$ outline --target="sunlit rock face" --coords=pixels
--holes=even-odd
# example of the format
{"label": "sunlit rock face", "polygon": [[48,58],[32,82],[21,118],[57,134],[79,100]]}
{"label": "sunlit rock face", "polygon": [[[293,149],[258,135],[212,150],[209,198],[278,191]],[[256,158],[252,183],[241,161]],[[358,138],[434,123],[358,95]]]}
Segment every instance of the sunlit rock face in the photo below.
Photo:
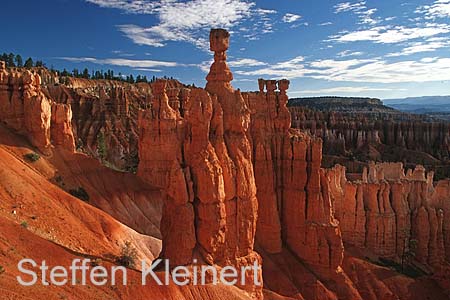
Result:
{"label": "sunlit rock face", "polygon": [[249,104],[251,111],[251,133],[254,157],[253,156],[259,206],[259,214],[257,232],[257,241],[270,253],[280,252],[283,244],[290,248],[296,255],[307,263],[325,272],[337,269],[342,261],[343,249],[339,228],[332,212],[328,184],[324,171],[320,168],[322,156],[322,144],[320,139],[313,138],[307,134],[291,129],[291,119],[290,114],[286,106],[288,99],[286,91],[289,87],[289,81],[261,80],[259,82],[260,91],[255,93],[245,93],[244,97]]}
{"label": "sunlit rock face", "polygon": [[40,150],[43,154],[50,155],[51,153],[52,141],[54,146],[61,146],[68,150],[73,152],[75,147],[71,123],[72,114],[70,105],[62,106],[56,103],[44,94],[41,88],[41,79],[40,75],[24,69],[6,69],[4,62],[0,62],[0,120],[8,127],[27,137],[34,146]]}
{"label": "sunlit rock face", "polygon": [[[183,92],[183,98],[181,102],[170,101],[165,81],[158,81],[154,88],[154,100],[150,109],[139,112],[139,156],[140,160],[138,175],[146,181],[164,190],[166,195],[161,224],[161,231],[163,238],[163,247],[161,255],[175,265],[191,264],[193,258],[199,255],[204,263],[220,266],[233,265],[239,268],[256,262],[262,264],[259,255],[253,250],[258,206],[256,198],[256,188],[252,162],[252,150],[248,135],[250,112],[240,92],[233,90],[231,84],[232,76],[226,62],[229,34],[224,30],[211,30],[211,50],[215,52],[215,61],[207,78],[207,89],[194,88]],[[241,287],[257,298],[262,298],[262,287],[253,286],[253,273],[248,271],[246,285]],[[261,278],[262,274],[258,273],[257,277]]]}
{"label": "sunlit rock face", "polygon": [[449,214],[450,191],[448,187],[448,180],[438,182],[436,186],[433,186],[433,172],[426,174],[424,168],[419,165],[413,170],[409,170],[405,173],[401,163],[371,163],[361,176],[362,180],[351,182],[346,179],[345,168],[339,165],[327,171],[330,184],[333,203],[337,219],[339,219],[344,241],[348,243],[369,249],[380,256],[399,259],[413,247],[411,241],[417,242],[416,258],[419,262],[438,270],[449,256],[448,229],[449,223],[445,216]]}

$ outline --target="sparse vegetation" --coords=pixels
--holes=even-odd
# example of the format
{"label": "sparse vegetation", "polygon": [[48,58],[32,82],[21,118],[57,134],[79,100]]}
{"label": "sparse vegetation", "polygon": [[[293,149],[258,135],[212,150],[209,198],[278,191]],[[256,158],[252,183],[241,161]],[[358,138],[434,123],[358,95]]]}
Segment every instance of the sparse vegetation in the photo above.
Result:
{"label": "sparse vegetation", "polygon": [[28,228],[28,223],[26,221],[22,221],[21,224],[22,227],[24,228]]}
{"label": "sparse vegetation", "polygon": [[31,162],[35,162],[39,160],[41,158],[39,154],[34,152],[30,153],[28,153],[24,155],[25,159],[26,159]]}
{"label": "sparse vegetation", "polygon": [[0,275],[4,273],[5,271],[4,267],[2,266],[0,266]]}
{"label": "sparse vegetation", "polygon": [[405,266],[409,266],[413,263],[412,262],[416,256],[416,251],[418,243],[418,241],[414,239],[405,238],[403,253],[401,260],[401,266],[402,272],[404,271],[405,267]]}
{"label": "sparse vegetation", "polygon": [[72,196],[76,197],[83,201],[88,202],[90,197],[89,196],[89,195],[83,187],[79,187],[76,189],[70,189],[69,192]]}
{"label": "sparse vegetation", "polygon": [[100,131],[97,136],[97,152],[103,164],[104,160],[105,161],[107,154],[106,147],[105,136],[103,132],[101,131]]}
{"label": "sparse vegetation", "polygon": [[[66,78],[71,77],[89,79],[100,79],[113,80],[125,82],[133,84],[136,83],[141,83],[154,82],[158,79],[156,76],[152,76],[149,80],[146,75],[137,75],[136,78],[131,74],[129,75],[125,75],[120,73],[115,74],[113,70],[109,69],[105,71],[103,70],[89,70],[87,67],[82,70],[76,69],[76,68],[71,71],[66,70],[65,68],[61,71],[62,70],[57,70],[52,66],[48,69],[52,72],[57,72],[62,77],[60,80],[61,83],[67,83]],[[0,60],[5,61],[6,67],[14,68],[15,67],[24,67],[28,69],[35,67],[46,67],[45,63],[41,60],[32,61],[34,60],[29,56],[24,62],[22,57],[18,54],[10,53],[4,53],[0,55]],[[164,76],[163,79],[173,79],[173,77]]]}
{"label": "sparse vegetation", "polygon": [[119,265],[130,268],[134,267],[136,262],[137,256],[137,251],[133,246],[132,248],[131,242],[128,241],[127,240],[121,250],[121,254],[117,259],[116,261]]}
{"label": "sparse vegetation", "polygon": [[96,258],[92,260],[91,261],[90,263],[91,267],[96,267],[101,265],[102,261],[102,259],[98,258]]}
{"label": "sparse vegetation", "polygon": [[127,166],[126,171],[135,174],[137,171],[139,163],[139,158],[138,153],[133,153],[128,157],[126,158],[127,162]]}

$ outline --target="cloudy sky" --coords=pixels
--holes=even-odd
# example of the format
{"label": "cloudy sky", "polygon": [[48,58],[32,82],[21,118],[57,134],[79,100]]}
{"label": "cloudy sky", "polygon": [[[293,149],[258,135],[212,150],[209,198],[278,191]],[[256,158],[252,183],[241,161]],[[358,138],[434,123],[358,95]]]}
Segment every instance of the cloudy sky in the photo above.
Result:
{"label": "cloudy sky", "polygon": [[50,66],[65,68],[113,69],[116,73],[154,76],[172,76],[184,82],[203,86],[212,57],[208,47],[208,34],[211,27],[227,28],[231,33],[231,45],[228,54],[229,64],[235,76],[233,85],[244,90],[257,90],[257,78],[287,78],[291,80],[290,97],[323,95],[368,96],[384,98],[429,95],[450,95],[450,0],[368,0],[364,1],[308,0],[253,1],[249,0],[49,0],[40,1],[28,0],[24,1],[3,1],[0,22],[2,32],[0,52],[13,52],[43,60]]}

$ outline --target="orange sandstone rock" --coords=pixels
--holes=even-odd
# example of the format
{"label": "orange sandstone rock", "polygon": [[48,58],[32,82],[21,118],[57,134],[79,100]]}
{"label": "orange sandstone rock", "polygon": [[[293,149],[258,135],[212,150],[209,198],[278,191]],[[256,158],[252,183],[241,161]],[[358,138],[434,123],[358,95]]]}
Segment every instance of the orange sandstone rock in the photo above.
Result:
{"label": "orange sandstone rock", "polygon": [[438,271],[448,254],[447,222],[444,216],[448,214],[450,194],[444,181],[439,182],[435,189],[433,185],[432,174],[425,174],[423,166],[419,166],[405,174],[401,163],[395,164],[387,163],[375,164],[371,163],[369,167],[368,175],[362,175],[363,181],[348,182],[345,178],[345,167],[337,166],[327,172],[333,184],[331,191],[334,207],[342,229],[344,242],[366,248],[381,256],[400,260],[403,255],[410,250],[412,240],[417,241],[416,257],[417,261]]}

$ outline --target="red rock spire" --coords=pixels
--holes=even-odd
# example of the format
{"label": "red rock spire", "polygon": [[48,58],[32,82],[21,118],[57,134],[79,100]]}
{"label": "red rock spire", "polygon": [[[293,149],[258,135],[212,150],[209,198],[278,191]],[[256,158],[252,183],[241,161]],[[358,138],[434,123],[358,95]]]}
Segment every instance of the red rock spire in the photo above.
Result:
{"label": "red rock spire", "polygon": [[232,89],[230,82],[233,80],[233,76],[226,62],[227,57],[226,52],[229,46],[229,38],[230,34],[224,29],[212,29],[210,32],[210,50],[214,52],[214,61],[211,66],[210,71],[206,78],[208,83],[206,87],[207,91],[211,91],[220,86]]}

